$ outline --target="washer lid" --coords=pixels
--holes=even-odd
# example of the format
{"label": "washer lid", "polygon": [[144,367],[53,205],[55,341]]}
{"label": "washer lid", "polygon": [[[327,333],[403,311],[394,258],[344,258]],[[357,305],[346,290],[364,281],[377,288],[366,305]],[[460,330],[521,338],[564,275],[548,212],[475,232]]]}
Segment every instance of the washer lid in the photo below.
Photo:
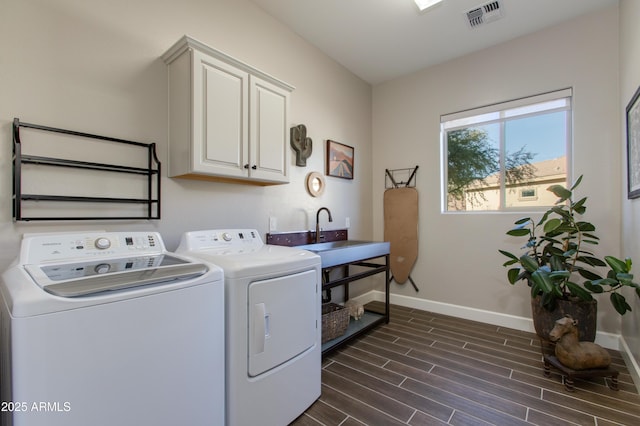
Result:
{"label": "washer lid", "polygon": [[37,265],[32,264],[24,265],[25,269],[37,284],[49,293],[64,297],[74,297],[91,295],[108,291],[114,291],[147,285],[163,283],[194,278],[203,275],[209,270],[205,264],[191,262],[187,260],[165,254],[153,255],[111,259],[99,259],[83,262]]}

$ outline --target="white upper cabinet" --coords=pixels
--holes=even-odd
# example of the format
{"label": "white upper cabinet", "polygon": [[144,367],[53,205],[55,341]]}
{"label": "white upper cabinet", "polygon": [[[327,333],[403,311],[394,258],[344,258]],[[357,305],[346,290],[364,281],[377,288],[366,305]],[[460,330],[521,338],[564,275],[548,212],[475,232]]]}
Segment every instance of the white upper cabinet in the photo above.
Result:
{"label": "white upper cabinet", "polygon": [[225,179],[240,180],[261,184],[288,183],[290,162],[288,114],[291,94],[293,87],[197,41],[185,35],[162,57],[168,66],[169,84],[169,176],[213,180]]}

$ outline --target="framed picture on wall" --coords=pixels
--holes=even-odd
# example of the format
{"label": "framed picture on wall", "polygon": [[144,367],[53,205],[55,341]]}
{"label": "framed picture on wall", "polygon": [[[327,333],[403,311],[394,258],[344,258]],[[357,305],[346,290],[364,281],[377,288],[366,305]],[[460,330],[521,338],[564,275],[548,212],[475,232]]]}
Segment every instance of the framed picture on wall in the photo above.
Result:
{"label": "framed picture on wall", "polygon": [[353,179],[354,175],[354,148],[331,140],[327,140],[326,149],[326,175],[336,177],[348,179]]}
{"label": "framed picture on wall", "polygon": [[636,91],[626,108],[627,140],[628,186],[628,198],[631,199],[640,197],[640,86]]}

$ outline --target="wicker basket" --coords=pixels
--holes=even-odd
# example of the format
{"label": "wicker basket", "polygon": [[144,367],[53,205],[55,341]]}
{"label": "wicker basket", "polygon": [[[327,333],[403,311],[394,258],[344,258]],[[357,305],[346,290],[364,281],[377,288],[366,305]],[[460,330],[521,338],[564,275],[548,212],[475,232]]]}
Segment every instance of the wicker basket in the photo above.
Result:
{"label": "wicker basket", "polygon": [[322,305],[322,344],[328,341],[343,335],[346,331],[349,321],[349,310],[343,306],[333,303],[327,303]]}

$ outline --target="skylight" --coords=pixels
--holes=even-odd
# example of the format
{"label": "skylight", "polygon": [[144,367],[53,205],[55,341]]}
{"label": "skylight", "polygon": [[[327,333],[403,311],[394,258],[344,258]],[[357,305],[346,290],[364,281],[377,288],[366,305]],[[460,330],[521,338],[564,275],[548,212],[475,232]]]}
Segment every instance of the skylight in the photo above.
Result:
{"label": "skylight", "polygon": [[414,0],[420,11],[423,11],[441,2],[443,0]]}

